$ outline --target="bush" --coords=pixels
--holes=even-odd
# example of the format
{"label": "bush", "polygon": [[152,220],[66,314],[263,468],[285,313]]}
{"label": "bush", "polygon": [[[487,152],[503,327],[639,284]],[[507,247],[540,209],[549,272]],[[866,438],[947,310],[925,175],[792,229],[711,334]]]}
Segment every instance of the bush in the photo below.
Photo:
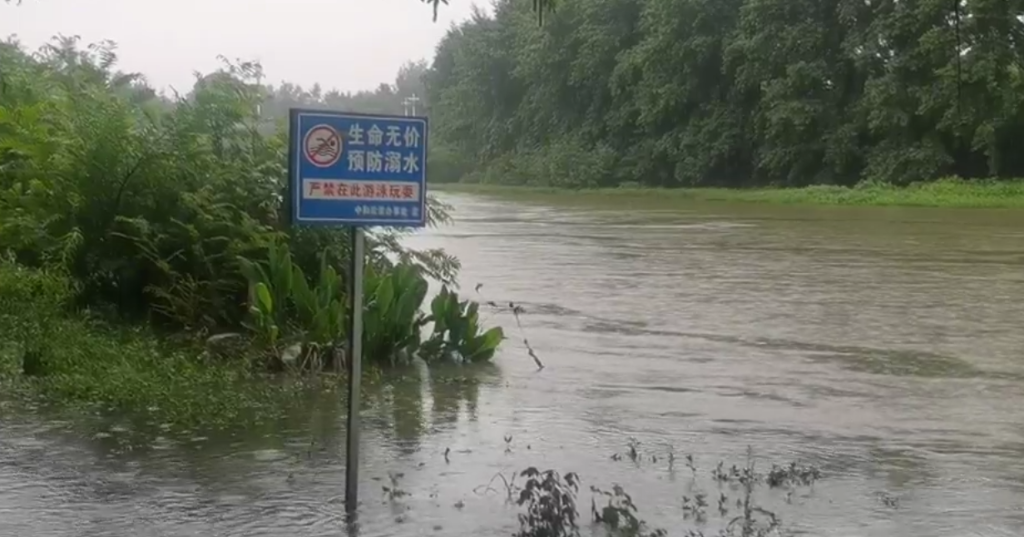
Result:
{"label": "bush", "polygon": [[[59,275],[45,272],[25,269],[6,259],[0,259],[0,378],[11,378],[22,373],[24,357],[27,351],[37,357],[48,340],[53,327],[60,321],[63,310],[72,295],[68,280]],[[27,372],[34,373],[43,365],[37,360],[28,366]]]}

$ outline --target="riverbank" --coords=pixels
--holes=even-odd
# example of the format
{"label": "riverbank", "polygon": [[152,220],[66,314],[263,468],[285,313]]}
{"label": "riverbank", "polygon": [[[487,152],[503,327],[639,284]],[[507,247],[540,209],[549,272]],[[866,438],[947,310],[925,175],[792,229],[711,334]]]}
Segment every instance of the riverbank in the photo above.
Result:
{"label": "riverbank", "polygon": [[0,372],[0,385],[4,392],[42,404],[94,413],[116,412],[133,421],[162,430],[188,431],[250,425],[279,417],[305,389],[297,379],[266,380],[259,377],[243,355],[221,355],[194,338],[178,340],[159,335],[147,327],[118,324],[89,313],[68,308],[73,285],[60,274],[25,268],[0,260]]}
{"label": "riverbank", "polygon": [[[78,283],[61,268],[31,268],[0,257],[0,392],[32,402],[95,414],[115,414],[155,430],[201,431],[248,428],[281,417],[307,394],[338,389],[345,378],[332,359],[337,342],[343,339],[346,313],[338,275],[326,262],[312,287],[285,247],[272,248],[267,266],[246,261],[242,270],[259,280],[252,284],[251,321],[210,338],[210,331],[128,319],[110,312],[102,314],[79,306]],[[429,318],[423,309],[429,285],[417,266],[402,263],[391,267],[367,267],[363,340],[363,381],[377,382],[385,369],[398,370],[418,359],[432,366],[489,364],[504,337],[501,327],[481,328],[477,305],[444,288],[429,301]],[[417,332],[430,326],[429,337]]]}
{"label": "riverbank", "polygon": [[526,198],[571,196],[594,199],[639,198],[717,202],[763,203],[806,205],[944,207],[1003,208],[1024,208],[1024,181],[967,181],[951,178],[928,183],[918,183],[905,187],[875,184],[851,188],[834,186],[813,186],[801,188],[730,189],[720,188],[686,188],[674,189],[625,187],[575,190],[548,187],[510,186],[483,184],[440,183],[431,185],[432,189],[447,192],[459,192],[506,197]]}

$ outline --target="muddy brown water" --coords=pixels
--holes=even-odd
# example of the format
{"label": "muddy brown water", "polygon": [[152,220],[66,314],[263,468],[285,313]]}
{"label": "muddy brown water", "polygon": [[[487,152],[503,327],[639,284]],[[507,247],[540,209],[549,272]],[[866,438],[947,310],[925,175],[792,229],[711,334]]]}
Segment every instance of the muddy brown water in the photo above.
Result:
{"label": "muddy brown water", "polygon": [[[409,238],[416,247],[443,247],[463,260],[463,289],[471,293],[479,282],[481,299],[523,305],[522,331],[508,312],[487,312],[488,322],[502,324],[511,338],[491,369],[415,371],[376,394],[366,412],[360,536],[509,535],[517,528],[514,508],[503,503],[503,486],[480,490],[495,475],[531,466],[579,472],[586,487],[620,484],[633,494],[643,519],[676,535],[693,526],[683,520],[682,497],[702,491],[717,499],[717,486],[703,476],[719,461],[742,464],[751,445],[759,465],[795,461],[820,467],[824,477],[812,488],[761,496],[795,534],[833,536],[1006,536],[1024,534],[1024,214],[1008,211],[859,208],[808,208],[613,199],[567,203],[562,199],[504,200],[465,194],[444,194],[456,208],[457,224]],[[8,408],[0,416],[0,536],[256,536],[343,535],[344,396],[326,393],[283,425],[228,439],[196,438],[183,444],[161,439],[127,454],[117,438],[127,432],[115,425],[88,439],[68,423]],[[390,472],[402,474],[397,484],[410,495],[389,503],[381,494]],[[617,460],[631,437],[639,441],[643,461]],[[519,340],[525,335],[547,367],[538,372]],[[713,533],[718,519],[712,499],[706,531]],[[684,455],[693,455],[699,479],[685,466]],[[580,494],[581,512],[589,512],[589,489]],[[678,454],[672,470],[666,457],[670,450]]]}

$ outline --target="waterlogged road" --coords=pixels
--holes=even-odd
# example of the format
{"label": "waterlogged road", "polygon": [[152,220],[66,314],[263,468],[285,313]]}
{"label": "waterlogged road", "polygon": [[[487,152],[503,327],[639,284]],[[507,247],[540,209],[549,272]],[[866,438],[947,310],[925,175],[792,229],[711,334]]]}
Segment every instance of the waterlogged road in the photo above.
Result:
{"label": "waterlogged road", "polygon": [[[416,246],[443,246],[462,260],[465,291],[481,283],[481,299],[525,307],[521,331],[508,313],[488,313],[511,337],[494,370],[474,372],[435,371],[371,393],[364,444],[362,536],[509,535],[516,527],[514,509],[503,504],[504,486],[476,489],[497,474],[533,465],[580,472],[585,486],[621,484],[634,495],[641,517],[680,536],[686,528],[681,497],[708,492],[708,530],[716,528],[718,488],[704,476],[720,460],[741,464],[750,445],[760,465],[795,461],[820,467],[824,477],[811,489],[759,497],[797,534],[825,536],[1007,536],[1024,534],[1024,216],[1007,212],[687,205],[614,199],[603,202],[508,201],[450,194],[458,224],[410,239]],[[0,429],[0,535],[63,536],[285,536],[342,534],[343,432],[342,395],[325,394],[286,424],[230,439],[196,438],[182,446],[163,440],[126,451],[126,430],[114,427],[92,439],[78,440],[69,424],[42,420],[36,414],[6,409]],[[386,504],[381,491],[391,471],[407,496]],[[632,437],[639,441],[642,461],[614,460]],[[538,372],[519,340],[525,335],[547,367]],[[685,454],[693,455],[699,479],[685,466]],[[581,494],[581,511],[589,511],[589,490]]]}

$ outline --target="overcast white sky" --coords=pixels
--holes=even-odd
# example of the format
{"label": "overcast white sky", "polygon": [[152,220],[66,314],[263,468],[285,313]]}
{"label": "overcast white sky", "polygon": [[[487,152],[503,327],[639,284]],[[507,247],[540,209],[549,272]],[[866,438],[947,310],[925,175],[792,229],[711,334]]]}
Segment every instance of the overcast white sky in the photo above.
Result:
{"label": "overcast white sky", "polygon": [[[452,23],[469,17],[473,0],[450,0],[450,5],[440,7],[437,23],[432,22],[432,7],[417,0],[23,0],[20,7],[0,2],[0,38],[15,34],[32,50],[57,34],[80,35],[84,44],[106,39],[117,42],[121,71],[142,72],[156,89],[171,86],[181,90],[191,87],[194,71],[208,72],[218,67],[217,55],[246,60],[260,60],[270,83],[289,81],[308,86],[318,81],[324,89],[354,90],[375,88],[380,82],[392,82],[400,65],[409,59],[432,59],[434,47]],[[489,0],[474,0],[489,9]]]}

